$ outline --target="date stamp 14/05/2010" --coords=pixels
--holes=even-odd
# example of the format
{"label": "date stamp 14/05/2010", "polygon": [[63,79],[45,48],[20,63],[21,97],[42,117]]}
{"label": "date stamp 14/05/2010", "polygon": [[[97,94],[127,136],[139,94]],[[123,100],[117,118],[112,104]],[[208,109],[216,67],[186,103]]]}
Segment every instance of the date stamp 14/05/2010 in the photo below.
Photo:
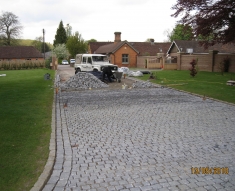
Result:
{"label": "date stamp 14/05/2010", "polygon": [[227,167],[191,167],[191,173],[194,174],[229,174],[229,168]]}

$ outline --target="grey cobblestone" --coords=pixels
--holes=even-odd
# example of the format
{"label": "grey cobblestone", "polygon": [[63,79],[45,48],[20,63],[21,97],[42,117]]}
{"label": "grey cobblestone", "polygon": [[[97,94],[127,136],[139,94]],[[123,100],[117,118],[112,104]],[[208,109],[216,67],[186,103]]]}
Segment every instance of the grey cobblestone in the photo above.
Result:
{"label": "grey cobblestone", "polygon": [[[145,89],[119,90],[94,90],[59,92],[57,107],[57,153],[55,165],[51,177],[43,190],[100,190],[104,191],[109,190],[173,190],[234,190],[235,186],[235,131],[234,127],[235,121],[235,107],[208,99],[204,101],[199,97],[165,88],[147,88]],[[229,167],[229,174],[191,174],[191,167]],[[66,100],[68,107],[63,107]]]}

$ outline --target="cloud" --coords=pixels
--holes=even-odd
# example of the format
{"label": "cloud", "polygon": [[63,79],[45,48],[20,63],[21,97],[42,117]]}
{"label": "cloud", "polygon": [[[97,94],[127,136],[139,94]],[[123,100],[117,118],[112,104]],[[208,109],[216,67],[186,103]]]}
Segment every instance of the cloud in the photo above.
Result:
{"label": "cloud", "polygon": [[9,11],[18,16],[20,21],[24,28],[22,36],[26,39],[34,39],[37,37],[42,35],[42,29],[46,29],[46,41],[53,43],[54,37],[60,21],[63,21],[64,27],[68,22],[72,28],[73,32],[78,31],[86,41],[93,38],[99,41],[114,41],[114,32],[118,31],[122,32],[121,40],[136,41],[144,41],[148,38],[153,38],[157,41],[162,41],[166,39],[164,35],[164,30],[174,27],[176,20],[170,16],[172,13],[171,6],[175,4],[175,0],[160,1],[152,0],[85,0],[87,1],[79,0],[35,0],[30,2],[26,0],[0,0],[1,7],[2,11]]}

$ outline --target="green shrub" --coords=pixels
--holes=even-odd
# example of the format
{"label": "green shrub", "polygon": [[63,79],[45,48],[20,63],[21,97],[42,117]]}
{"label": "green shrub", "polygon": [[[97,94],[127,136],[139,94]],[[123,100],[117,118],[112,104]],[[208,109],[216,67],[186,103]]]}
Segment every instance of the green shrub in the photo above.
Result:
{"label": "green shrub", "polygon": [[50,63],[52,63],[52,57],[51,57],[45,61],[45,67],[49,69],[50,69]]}

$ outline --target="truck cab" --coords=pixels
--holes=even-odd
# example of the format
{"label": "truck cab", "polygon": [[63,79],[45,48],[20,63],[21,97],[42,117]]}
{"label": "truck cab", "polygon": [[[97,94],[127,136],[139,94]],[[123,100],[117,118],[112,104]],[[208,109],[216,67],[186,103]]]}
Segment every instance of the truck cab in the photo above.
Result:
{"label": "truck cab", "polygon": [[113,72],[117,72],[118,70],[118,66],[113,64],[109,63],[108,57],[106,55],[98,54],[77,54],[75,60],[75,64],[74,66],[75,70],[75,74],[79,72],[97,71],[102,71],[104,67],[111,67],[111,68]]}

